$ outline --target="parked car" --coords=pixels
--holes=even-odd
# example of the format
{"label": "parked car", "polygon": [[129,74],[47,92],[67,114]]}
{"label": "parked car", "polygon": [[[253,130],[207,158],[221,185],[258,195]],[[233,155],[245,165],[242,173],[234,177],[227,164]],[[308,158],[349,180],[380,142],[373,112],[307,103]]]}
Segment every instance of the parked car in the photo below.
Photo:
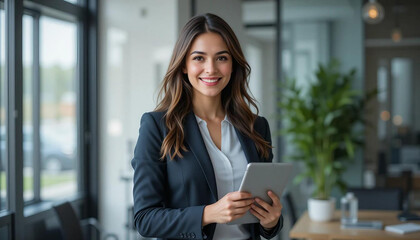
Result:
{"label": "parked car", "polygon": [[[41,149],[40,155],[41,161],[41,169],[51,171],[59,171],[71,169],[74,169],[76,165],[75,152],[75,144],[63,141],[58,141],[56,137],[52,136],[51,134],[47,134],[43,131],[40,132],[41,143],[40,141]],[[24,126],[23,131],[23,147],[24,167],[33,167],[33,136],[32,127],[28,126]],[[6,163],[6,135],[4,130],[4,126],[0,126],[0,155],[1,159],[0,164],[0,170],[5,169]],[[70,142],[72,139],[69,139]]]}

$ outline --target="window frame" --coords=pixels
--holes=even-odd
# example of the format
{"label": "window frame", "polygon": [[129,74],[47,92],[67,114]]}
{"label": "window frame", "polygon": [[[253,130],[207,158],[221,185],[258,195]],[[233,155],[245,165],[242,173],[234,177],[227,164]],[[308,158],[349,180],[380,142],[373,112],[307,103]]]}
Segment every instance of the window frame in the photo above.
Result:
{"label": "window frame", "polygon": [[[24,199],[24,205],[27,206],[39,202],[40,198],[40,168],[41,170],[40,161],[40,137],[39,139],[40,131],[40,70],[40,53],[39,48],[40,44],[39,25],[40,13],[32,10],[24,9],[23,17],[25,15],[32,17],[32,60],[32,97],[33,117],[32,121],[33,125],[33,134],[32,138],[33,144],[33,174],[34,172],[33,181],[33,192],[34,194],[33,199],[27,202],[26,203]],[[22,83],[24,86],[24,80],[22,77]],[[23,30],[23,21],[22,23],[22,32]],[[23,40],[23,31],[22,33],[22,42]]]}

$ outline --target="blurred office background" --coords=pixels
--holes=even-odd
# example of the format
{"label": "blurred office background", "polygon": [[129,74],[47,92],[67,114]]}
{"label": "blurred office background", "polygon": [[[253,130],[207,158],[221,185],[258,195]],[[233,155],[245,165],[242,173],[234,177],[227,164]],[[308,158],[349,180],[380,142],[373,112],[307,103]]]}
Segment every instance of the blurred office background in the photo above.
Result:
{"label": "blurred office background", "polygon": [[[348,71],[354,67],[357,72],[353,88],[365,91],[378,88],[379,92],[365,114],[374,125],[365,131],[365,144],[345,173],[344,179],[352,187],[406,187],[402,177],[409,169],[411,182],[409,193],[411,209],[420,209],[420,38],[420,2],[415,0],[377,0],[384,6],[385,18],[379,23],[371,26],[362,20],[362,6],[368,1],[360,0],[86,0],[0,0],[0,7],[0,161],[0,239],[61,239],[60,225],[52,206],[69,200],[80,218],[94,217],[98,219],[106,232],[113,232],[121,239],[141,239],[132,226],[132,169],[130,163],[137,138],[141,114],[155,108],[158,88],[167,68],[180,28],[194,15],[209,12],[219,15],[229,23],[237,35],[252,69],[249,83],[252,93],[259,102],[260,114],[269,119],[274,147],[274,161],[282,162],[286,154],[294,150],[288,143],[288,139],[278,135],[282,123],[281,112],[277,105],[281,89],[279,85],[287,78],[296,78],[299,86],[307,87],[318,65],[337,58],[341,63],[341,71]],[[306,203],[313,185],[309,181],[297,185],[290,184],[287,191],[293,198],[293,210],[299,217],[306,209]],[[290,209],[285,214],[285,227],[278,239],[286,239],[293,223],[288,216]],[[303,169],[296,163],[294,176]],[[400,35],[392,37],[393,32],[398,26]],[[340,197],[338,190],[334,195]]]}

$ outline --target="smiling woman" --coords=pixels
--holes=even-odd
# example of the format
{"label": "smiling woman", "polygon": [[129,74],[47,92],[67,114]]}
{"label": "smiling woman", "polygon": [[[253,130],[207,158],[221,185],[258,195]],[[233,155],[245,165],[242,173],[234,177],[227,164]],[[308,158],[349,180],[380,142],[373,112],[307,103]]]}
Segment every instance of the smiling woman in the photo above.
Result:
{"label": "smiling woman", "polygon": [[[185,25],[176,44],[160,93],[163,97],[154,112],[145,113],[142,118],[139,136],[132,163],[134,170],[134,223],[142,236],[166,239],[192,238],[203,239],[250,239],[271,238],[277,235],[283,224],[281,213],[282,206],[277,195],[267,192],[273,203],[270,204],[245,192],[238,192],[248,162],[271,162],[272,158],[270,130],[266,119],[251,112],[250,105],[258,111],[255,100],[250,95],[247,82],[250,68],[244,56],[238,40],[229,25],[221,18],[212,14],[204,14],[193,18]],[[249,211],[260,220],[257,224],[231,225],[225,224],[241,217]]]}

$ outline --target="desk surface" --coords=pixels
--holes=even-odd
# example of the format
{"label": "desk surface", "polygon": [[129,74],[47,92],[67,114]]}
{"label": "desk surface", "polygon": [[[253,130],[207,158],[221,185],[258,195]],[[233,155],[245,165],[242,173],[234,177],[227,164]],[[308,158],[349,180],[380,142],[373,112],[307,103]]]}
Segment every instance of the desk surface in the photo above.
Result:
{"label": "desk surface", "polygon": [[[404,235],[388,232],[384,230],[356,229],[341,229],[340,225],[340,211],[335,211],[333,220],[329,222],[315,222],[310,220],[307,211],[302,215],[293,227],[289,234],[290,238],[307,238],[315,240],[331,240],[338,239],[343,240],[347,239],[358,240],[380,240],[403,239],[413,239],[420,240],[420,232],[410,233]],[[405,223],[398,220],[397,215],[401,212],[397,211],[372,211],[360,210],[358,213],[358,219],[362,221],[373,220],[379,220],[383,222],[383,226]]]}

